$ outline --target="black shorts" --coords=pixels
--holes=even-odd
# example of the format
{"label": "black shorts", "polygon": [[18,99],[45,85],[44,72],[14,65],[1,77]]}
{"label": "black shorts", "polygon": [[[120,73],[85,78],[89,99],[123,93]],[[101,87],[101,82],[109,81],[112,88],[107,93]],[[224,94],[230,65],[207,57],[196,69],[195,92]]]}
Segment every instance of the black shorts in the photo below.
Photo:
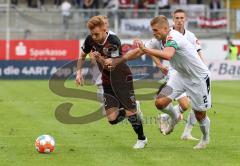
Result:
{"label": "black shorts", "polygon": [[126,88],[126,85],[125,88],[123,88],[119,87],[118,89],[114,88],[111,87],[113,86],[105,86],[103,87],[104,93],[104,100],[105,108],[106,110],[113,107],[122,108],[129,110],[134,109],[136,109],[136,103],[134,91],[132,86],[131,88],[130,86]]}

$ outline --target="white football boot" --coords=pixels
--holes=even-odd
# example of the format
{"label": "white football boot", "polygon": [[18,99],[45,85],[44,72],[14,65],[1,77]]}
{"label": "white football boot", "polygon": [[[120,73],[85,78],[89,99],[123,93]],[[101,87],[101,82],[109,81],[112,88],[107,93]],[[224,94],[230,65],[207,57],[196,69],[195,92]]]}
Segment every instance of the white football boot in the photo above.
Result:
{"label": "white football boot", "polygon": [[204,140],[202,137],[200,141],[195,147],[194,145],[193,149],[205,149],[209,143],[209,139]]}
{"label": "white football boot", "polygon": [[141,149],[145,147],[148,141],[146,136],[145,140],[137,140],[136,144],[132,147],[135,149]]}
{"label": "white football boot", "polygon": [[160,132],[164,135],[166,135],[166,131],[168,130],[169,126],[169,122],[170,116],[168,114],[164,113],[165,114],[158,114],[158,119],[157,117],[158,121],[159,127]]}
{"label": "white football boot", "polygon": [[196,138],[191,135],[191,132],[193,127],[188,125],[186,125],[184,131],[181,136],[181,140],[188,140],[197,141],[200,140]]}
{"label": "white football boot", "polygon": [[172,119],[170,116],[168,122],[169,123],[169,127],[165,130],[165,134],[167,135],[171,133],[173,131],[176,124],[183,119],[183,117],[182,113],[179,113],[178,118],[176,119]]}

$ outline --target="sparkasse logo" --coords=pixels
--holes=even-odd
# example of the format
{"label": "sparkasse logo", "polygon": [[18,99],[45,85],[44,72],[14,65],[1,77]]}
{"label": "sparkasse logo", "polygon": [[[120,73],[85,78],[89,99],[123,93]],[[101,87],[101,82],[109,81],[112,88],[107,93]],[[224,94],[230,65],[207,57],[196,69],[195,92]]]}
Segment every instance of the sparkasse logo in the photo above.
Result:
{"label": "sparkasse logo", "polygon": [[15,52],[16,56],[26,56],[27,54],[27,49],[23,42],[19,42],[17,46],[15,48]]}

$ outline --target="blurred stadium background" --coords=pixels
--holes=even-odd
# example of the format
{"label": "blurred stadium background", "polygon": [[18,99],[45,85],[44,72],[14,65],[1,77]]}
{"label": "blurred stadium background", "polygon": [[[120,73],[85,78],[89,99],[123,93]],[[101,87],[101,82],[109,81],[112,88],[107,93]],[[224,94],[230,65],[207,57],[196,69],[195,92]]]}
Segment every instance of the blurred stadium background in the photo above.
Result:
{"label": "blurred stadium background", "polygon": [[[208,0],[204,1],[200,0],[108,0],[69,0],[71,7],[68,15],[63,22],[62,6],[63,0],[8,0],[0,0],[0,60],[11,60],[6,63],[4,61],[4,67],[0,68],[0,74],[1,78],[7,78],[11,77],[11,70],[15,71],[14,64],[10,70],[8,64],[17,62],[9,62],[12,60],[22,60],[26,61],[31,60],[68,60],[72,60],[77,59],[80,51],[80,47],[88,33],[88,29],[86,27],[86,23],[89,17],[99,14],[109,16],[110,30],[113,31],[121,38],[124,52],[132,48],[132,40],[135,36],[146,40],[152,38],[149,22],[155,15],[163,14],[168,17],[171,23],[171,15],[174,10],[178,8],[186,9],[188,15],[188,19],[186,24],[186,28],[195,33],[200,40],[205,58],[211,69],[220,73],[227,73],[224,69],[229,69],[219,62],[225,60],[229,53],[228,45],[231,40],[238,48],[240,44],[240,6],[239,0]],[[14,78],[30,78],[35,75],[28,75],[24,74],[19,77],[14,76]],[[148,58],[142,58],[142,63],[152,64]],[[50,68],[45,78],[49,77]],[[239,77],[234,72],[234,78]],[[232,62],[227,63],[232,65]]]}
{"label": "blurred stadium background", "polygon": [[[0,127],[0,165],[102,165],[151,165],[220,165],[239,165],[239,155],[240,149],[239,138],[239,97],[240,63],[239,59],[240,45],[240,0],[224,0],[214,1],[215,5],[210,5],[213,0],[68,0],[71,4],[70,15],[64,23],[61,8],[62,0],[0,0]],[[185,124],[180,124],[174,133],[167,138],[158,133],[156,121],[145,123],[146,132],[151,141],[145,150],[138,152],[132,151],[131,146],[135,140],[130,127],[125,124],[114,127],[109,126],[104,119],[85,125],[68,125],[60,123],[53,114],[59,104],[67,101],[75,104],[71,112],[73,116],[81,116],[98,109],[98,102],[81,99],[66,98],[53,94],[49,89],[48,80],[57,69],[68,62],[78,58],[80,51],[80,47],[88,33],[86,22],[90,16],[101,14],[109,17],[110,27],[121,39],[124,53],[133,48],[131,39],[138,37],[144,40],[148,40],[152,38],[149,22],[156,15],[163,14],[171,20],[171,13],[178,8],[186,9],[188,16],[186,28],[195,33],[200,41],[205,60],[212,74],[213,81],[213,108],[209,115],[212,121],[212,142],[207,149],[201,152],[196,152],[191,149],[196,142],[181,142],[179,138]],[[134,74],[148,74],[148,80],[155,82],[155,89],[147,88],[150,84],[143,81],[141,87],[137,92],[142,93],[151,93],[155,91],[158,86],[157,81],[162,75],[148,67],[153,65],[151,59],[143,57],[130,63]],[[34,141],[40,134],[51,134],[56,140],[56,152],[51,155],[39,156],[34,149]],[[154,107],[152,100],[141,101],[145,116],[154,119],[157,111]],[[228,59],[230,41],[238,47],[238,59]],[[64,76],[74,75],[74,66],[59,72]],[[66,86],[79,92],[74,85],[73,79],[66,82]],[[83,89],[95,92],[96,87],[88,83]],[[85,77],[90,79],[88,69],[84,68]],[[194,133],[198,138],[201,134],[195,129]],[[142,68],[134,68],[134,65],[142,65]]]}

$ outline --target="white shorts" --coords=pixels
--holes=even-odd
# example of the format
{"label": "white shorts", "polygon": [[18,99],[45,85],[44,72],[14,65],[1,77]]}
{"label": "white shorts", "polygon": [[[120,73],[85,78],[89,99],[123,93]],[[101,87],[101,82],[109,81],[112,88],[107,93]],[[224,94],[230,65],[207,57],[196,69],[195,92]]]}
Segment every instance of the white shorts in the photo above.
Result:
{"label": "white shorts", "polygon": [[204,78],[200,78],[194,81],[185,77],[184,79],[178,72],[171,76],[165,87],[164,87],[160,93],[164,95],[165,92],[167,92],[165,96],[169,97],[173,100],[180,97],[180,95],[181,95],[186,92],[186,93],[189,97],[191,101],[192,109],[198,111],[206,111],[211,108],[211,103],[210,78],[211,77],[207,76]]}
{"label": "white shorts", "polygon": [[102,80],[101,79],[102,75],[99,69],[97,64],[91,64],[90,73],[92,76],[92,80],[93,84],[97,85],[101,85],[102,84]]}
{"label": "white shorts", "polygon": [[184,97],[188,97],[187,96],[186,92],[183,93],[179,96],[175,98],[176,101]]}

